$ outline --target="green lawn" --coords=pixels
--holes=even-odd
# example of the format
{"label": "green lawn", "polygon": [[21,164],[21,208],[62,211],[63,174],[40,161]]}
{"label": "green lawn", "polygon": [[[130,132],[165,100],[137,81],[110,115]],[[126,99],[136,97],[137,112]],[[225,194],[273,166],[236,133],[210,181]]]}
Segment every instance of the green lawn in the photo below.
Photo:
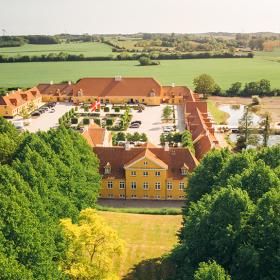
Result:
{"label": "green lawn", "polygon": [[22,46],[18,47],[0,48],[0,55],[4,55],[10,57],[19,55],[21,56],[26,55],[30,56],[37,55],[37,56],[42,55],[48,55],[49,53],[53,53],[66,52],[72,54],[82,54],[85,56],[107,56],[112,54],[112,48],[106,44],[95,42],[88,42],[84,43],[55,44],[47,45],[38,45],[26,44]]}
{"label": "green lawn", "polygon": [[280,51],[273,53],[264,53],[258,54],[254,59],[201,59],[179,60],[162,60],[160,66],[138,66],[138,61],[100,61],[92,62],[88,61],[82,62],[49,62],[27,63],[0,64],[0,87],[29,87],[41,83],[47,83],[50,81],[59,82],[65,80],[71,80],[75,81],[82,77],[110,77],[118,75],[127,76],[143,76],[155,78],[164,85],[170,85],[174,82],[177,85],[187,85],[192,86],[192,82],[195,77],[202,73],[207,73],[213,76],[217,82],[224,88],[228,87],[232,83],[236,81],[247,82],[257,80],[264,78],[269,79],[274,87],[280,88],[280,63],[277,61],[278,53],[280,58]]}
{"label": "green lawn", "polygon": [[[121,265],[120,266],[119,274],[124,277],[123,279],[151,280],[158,279],[154,277],[156,264],[154,260],[169,252],[177,242],[177,238],[176,234],[181,225],[182,217],[181,215],[174,216],[162,215],[153,215],[133,214],[109,212],[99,212],[100,215],[104,217],[107,223],[118,232],[120,238],[125,241],[125,253],[115,262]],[[129,272],[131,276],[126,276]]]}

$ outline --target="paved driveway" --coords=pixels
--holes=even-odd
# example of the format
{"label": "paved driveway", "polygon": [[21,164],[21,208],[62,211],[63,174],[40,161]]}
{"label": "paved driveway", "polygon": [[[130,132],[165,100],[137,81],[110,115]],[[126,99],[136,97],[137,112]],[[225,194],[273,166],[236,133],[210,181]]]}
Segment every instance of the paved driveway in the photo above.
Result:
{"label": "paved driveway", "polygon": [[24,127],[24,129],[29,131],[32,132],[36,132],[40,130],[42,131],[46,131],[53,127],[57,126],[58,124],[58,119],[68,111],[75,106],[69,103],[58,103],[55,107],[55,112],[53,113],[46,112],[39,116],[33,117],[30,118],[30,123],[29,125]]}
{"label": "paved driveway", "polygon": [[[173,125],[172,123],[166,124],[161,122],[161,118],[163,109],[166,105],[163,104],[159,106],[146,106],[144,111],[140,113],[133,109],[131,112],[133,116],[132,121],[139,120],[143,123],[141,125],[139,129],[133,128],[129,128],[126,132],[132,133],[136,132],[142,133],[146,133],[147,137],[148,137],[149,141],[156,145],[160,145],[160,136],[163,132],[163,125]],[[183,109],[181,105],[175,105],[176,115],[176,122],[177,130],[180,132],[184,131],[185,128],[183,112]]]}

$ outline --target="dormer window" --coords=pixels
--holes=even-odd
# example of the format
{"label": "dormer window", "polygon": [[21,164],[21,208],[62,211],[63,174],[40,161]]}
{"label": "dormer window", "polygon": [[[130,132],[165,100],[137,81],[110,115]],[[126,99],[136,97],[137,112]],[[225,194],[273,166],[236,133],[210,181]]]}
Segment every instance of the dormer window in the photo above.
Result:
{"label": "dormer window", "polygon": [[185,163],[181,168],[181,175],[184,175],[182,176],[188,175],[188,171],[189,169],[187,165]]}
{"label": "dormer window", "polygon": [[110,174],[111,172],[111,166],[109,162],[108,161],[104,168],[104,173],[106,174]]}
{"label": "dormer window", "polygon": [[153,89],[150,93],[150,97],[155,97],[156,94]]}

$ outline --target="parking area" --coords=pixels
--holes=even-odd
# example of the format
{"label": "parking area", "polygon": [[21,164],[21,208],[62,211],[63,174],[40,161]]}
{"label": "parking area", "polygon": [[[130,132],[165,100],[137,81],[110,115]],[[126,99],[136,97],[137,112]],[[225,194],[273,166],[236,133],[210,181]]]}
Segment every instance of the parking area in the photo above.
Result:
{"label": "parking area", "polygon": [[[145,108],[141,113],[136,110],[131,110],[131,114],[133,115],[132,121],[141,121],[142,125],[138,128],[128,128],[127,132],[132,133],[137,132],[146,134],[150,142],[156,145],[160,145],[160,136],[163,132],[163,127],[168,125],[172,127],[173,123],[162,123],[162,116],[163,110],[166,105],[163,104],[159,106],[145,106]],[[183,108],[182,105],[175,105],[175,115],[176,121],[175,125],[177,126],[177,131],[183,132],[185,128]]]}
{"label": "parking area", "polygon": [[57,103],[55,107],[54,108],[54,112],[51,113],[50,111],[45,112],[39,116],[32,116],[30,119],[30,123],[28,126],[24,126],[24,130],[31,131],[29,132],[45,131],[49,130],[49,129],[57,126],[58,124],[58,119],[68,111],[72,108],[75,107],[70,103]]}

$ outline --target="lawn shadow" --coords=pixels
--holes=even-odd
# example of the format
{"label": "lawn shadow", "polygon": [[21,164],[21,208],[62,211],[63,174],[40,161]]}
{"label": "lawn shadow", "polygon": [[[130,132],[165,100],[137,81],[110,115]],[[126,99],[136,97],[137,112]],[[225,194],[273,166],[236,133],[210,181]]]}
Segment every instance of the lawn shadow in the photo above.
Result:
{"label": "lawn shadow", "polygon": [[128,274],[122,277],[123,280],[166,280],[170,279],[173,274],[174,276],[174,271],[172,267],[168,261],[164,261],[160,258],[153,258],[155,259],[150,259],[144,260],[134,266]]}

